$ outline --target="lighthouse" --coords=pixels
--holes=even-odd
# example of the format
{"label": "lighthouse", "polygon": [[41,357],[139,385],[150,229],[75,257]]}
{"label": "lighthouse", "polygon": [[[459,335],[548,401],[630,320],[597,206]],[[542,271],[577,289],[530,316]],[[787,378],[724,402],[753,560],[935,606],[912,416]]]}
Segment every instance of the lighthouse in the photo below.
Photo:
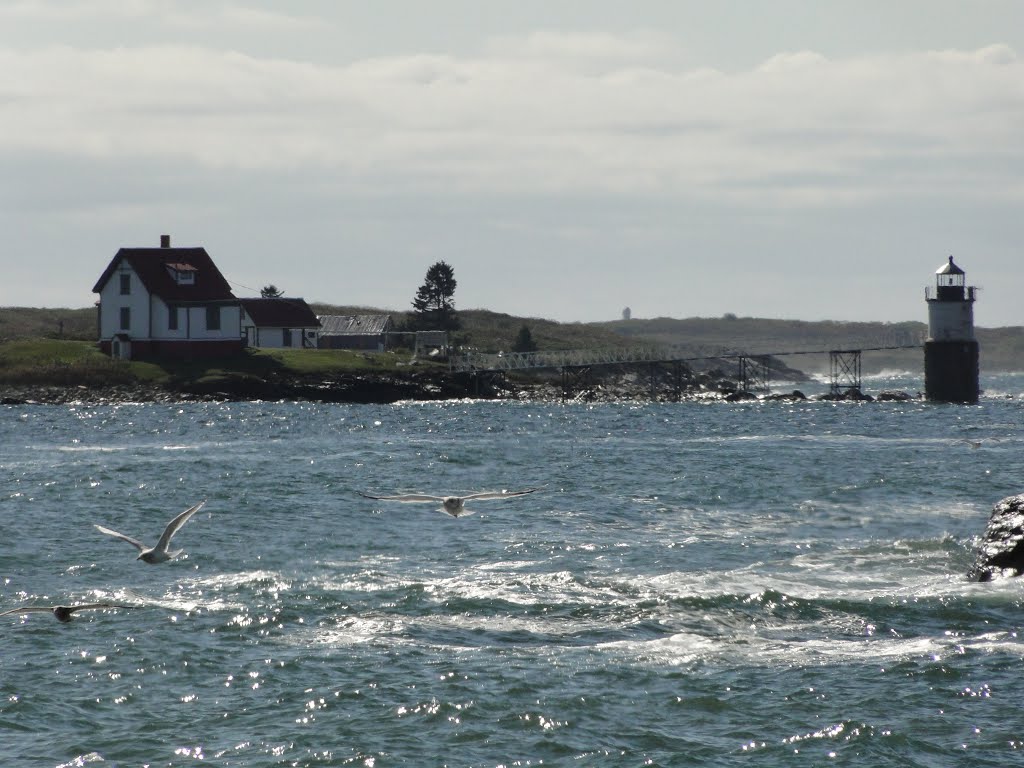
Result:
{"label": "lighthouse", "polygon": [[973,309],[975,298],[975,287],[966,285],[966,274],[949,256],[949,261],[937,270],[935,286],[925,289],[928,308],[928,337],[924,345],[925,367],[925,395],[928,400],[944,402],[976,403],[979,395],[979,346],[974,336]]}

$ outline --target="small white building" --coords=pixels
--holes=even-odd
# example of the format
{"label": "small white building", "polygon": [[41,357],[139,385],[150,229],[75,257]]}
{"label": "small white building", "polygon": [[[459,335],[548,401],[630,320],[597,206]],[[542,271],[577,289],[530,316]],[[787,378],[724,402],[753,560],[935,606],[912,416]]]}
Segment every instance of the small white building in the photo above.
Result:
{"label": "small white building", "polygon": [[120,248],[92,289],[98,295],[98,332],[101,349],[114,357],[217,357],[242,352],[241,308],[228,283],[203,247],[171,248],[169,235],[162,235],[160,248]]}
{"label": "small white building", "polygon": [[314,312],[302,298],[244,298],[239,300],[242,310],[242,328],[247,345],[252,347],[273,348],[314,348],[318,346],[317,338],[320,322]]}

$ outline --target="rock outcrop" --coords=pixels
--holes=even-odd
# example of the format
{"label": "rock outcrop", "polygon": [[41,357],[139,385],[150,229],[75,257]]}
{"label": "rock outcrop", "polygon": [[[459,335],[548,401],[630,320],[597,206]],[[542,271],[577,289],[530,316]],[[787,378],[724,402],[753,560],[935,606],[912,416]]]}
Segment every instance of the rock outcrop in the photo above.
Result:
{"label": "rock outcrop", "polygon": [[[567,377],[557,371],[540,371],[522,375],[453,373],[444,368],[411,366],[399,369],[305,374],[293,371],[275,370],[257,373],[242,371],[221,371],[196,377],[179,377],[162,384],[143,383],[37,384],[17,386],[0,383],[0,404],[104,404],[129,402],[304,401],[331,403],[383,403],[471,398],[530,401],[611,402],[634,401],[645,402],[712,401],[731,402],[786,401],[797,402],[809,399],[799,389],[788,393],[763,394],[741,391],[720,371],[673,370],[655,366],[637,370],[623,366],[581,371]],[[872,400],[855,389],[838,397],[817,396],[812,399]]]}
{"label": "rock outcrop", "polygon": [[968,578],[974,581],[987,582],[1000,575],[1018,576],[1024,573],[1024,493],[1002,499],[995,504],[989,520],[973,566],[968,573]]}

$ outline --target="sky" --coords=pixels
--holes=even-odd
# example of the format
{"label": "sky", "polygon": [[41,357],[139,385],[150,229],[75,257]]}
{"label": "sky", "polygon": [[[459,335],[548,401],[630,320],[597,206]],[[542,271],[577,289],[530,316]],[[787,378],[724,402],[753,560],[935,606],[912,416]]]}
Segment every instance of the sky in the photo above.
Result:
{"label": "sky", "polygon": [[974,319],[980,327],[1024,326],[1024,2],[1015,0],[429,0],[0,0],[0,306],[85,307],[94,303],[93,284],[120,247],[157,246],[164,233],[178,246],[204,246],[239,296],[254,296],[267,284],[312,302],[407,311],[431,264],[444,260],[455,270],[455,307],[572,322],[661,317],[756,317],[818,321],[927,321],[924,291],[951,254],[979,290]]}

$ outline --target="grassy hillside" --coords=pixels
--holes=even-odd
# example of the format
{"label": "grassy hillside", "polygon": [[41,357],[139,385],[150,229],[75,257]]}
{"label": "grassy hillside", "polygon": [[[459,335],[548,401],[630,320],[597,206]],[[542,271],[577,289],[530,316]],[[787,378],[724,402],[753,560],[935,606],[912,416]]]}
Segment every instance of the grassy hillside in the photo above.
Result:
{"label": "grassy hillside", "polygon": [[655,340],[659,343],[687,348],[697,355],[726,351],[756,354],[777,354],[795,352],[819,352],[815,354],[786,355],[785,361],[794,367],[810,372],[827,371],[829,367],[828,350],[867,350],[877,347],[909,346],[913,349],[862,352],[862,365],[865,372],[887,368],[912,369],[922,365],[920,345],[927,330],[926,324],[909,322],[896,324],[878,323],[814,322],[736,317],[728,316],[723,318],[653,319],[608,322],[606,327],[626,336]]}
{"label": "grassy hillside", "polygon": [[980,346],[980,366],[983,371],[1024,371],[1024,328],[1020,327],[987,328],[976,329],[976,333]]}
{"label": "grassy hillside", "polygon": [[[883,323],[814,322],[733,317],[672,319],[668,318],[621,320],[602,323],[563,323],[537,318],[525,318],[482,310],[460,310],[462,328],[452,335],[453,343],[491,353],[510,349],[524,324],[540,350],[603,348],[655,343],[681,347],[691,356],[720,354],[726,351],[759,354],[819,350],[822,354],[785,357],[783,362],[807,372],[828,371],[828,349],[862,349],[862,368],[865,373],[886,369],[918,370],[924,363],[920,346],[927,329],[923,322]],[[28,339],[95,341],[96,333],[96,309],[90,308],[70,309],[0,308],[0,343]],[[386,371],[402,360],[401,353],[391,357],[323,350],[306,356],[302,350],[253,352],[247,364],[255,368],[270,367],[333,371],[375,368]],[[1024,327],[975,329],[981,346],[981,363],[983,371],[1024,370]],[[81,356],[72,362],[50,348],[40,347],[38,352],[47,365],[88,367],[106,360],[87,343],[93,357]],[[317,314],[368,314],[386,312],[392,315],[399,329],[405,324],[406,313],[362,307],[314,304]],[[10,376],[17,355],[0,355],[0,367]],[[919,345],[907,350],[870,351],[874,348],[906,344]],[[172,375],[168,370],[142,372],[148,376]]]}
{"label": "grassy hillside", "polygon": [[[551,320],[518,317],[479,309],[475,310],[460,310],[458,314],[462,327],[451,335],[453,343],[458,346],[470,346],[485,352],[496,352],[511,349],[520,329],[525,325],[530,331],[533,340],[541,350],[550,350],[619,347],[636,343],[636,341],[601,325],[577,323],[559,323]],[[325,314],[353,315],[360,314],[391,314],[397,330],[401,330],[407,323],[409,313],[359,307],[353,307],[313,304],[312,308],[318,315]]]}
{"label": "grassy hillside", "polygon": [[95,340],[97,333],[97,311],[95,307],[73,309],[57,308],[56,309],[15,307],[0,307],[0,342],[28,338],[58,338],[84,340]]}
{"label": "grassy hillside", "polygon": [[[600,325],[624,336],[692,349],[695,354],[726,349],[738,352],[757,354],[820,350],[824,353],[788,356],[782,358],[792,366],[808,372],[827,371],[829,364],[828,350],[862,350],[862,369],[866,373],[887,369],[918,370],[923,366],[923,341],[927,334],[927,324],[918,322],[884,323],[785,320],[725,317],[679,319],[663,318],[607,322]],[[1024,327],[990,329],[975,328],[981,350],[981,368],[990,371],[1024,371]],[[906,346],[907,349],[876,350],[872,348]]]}

